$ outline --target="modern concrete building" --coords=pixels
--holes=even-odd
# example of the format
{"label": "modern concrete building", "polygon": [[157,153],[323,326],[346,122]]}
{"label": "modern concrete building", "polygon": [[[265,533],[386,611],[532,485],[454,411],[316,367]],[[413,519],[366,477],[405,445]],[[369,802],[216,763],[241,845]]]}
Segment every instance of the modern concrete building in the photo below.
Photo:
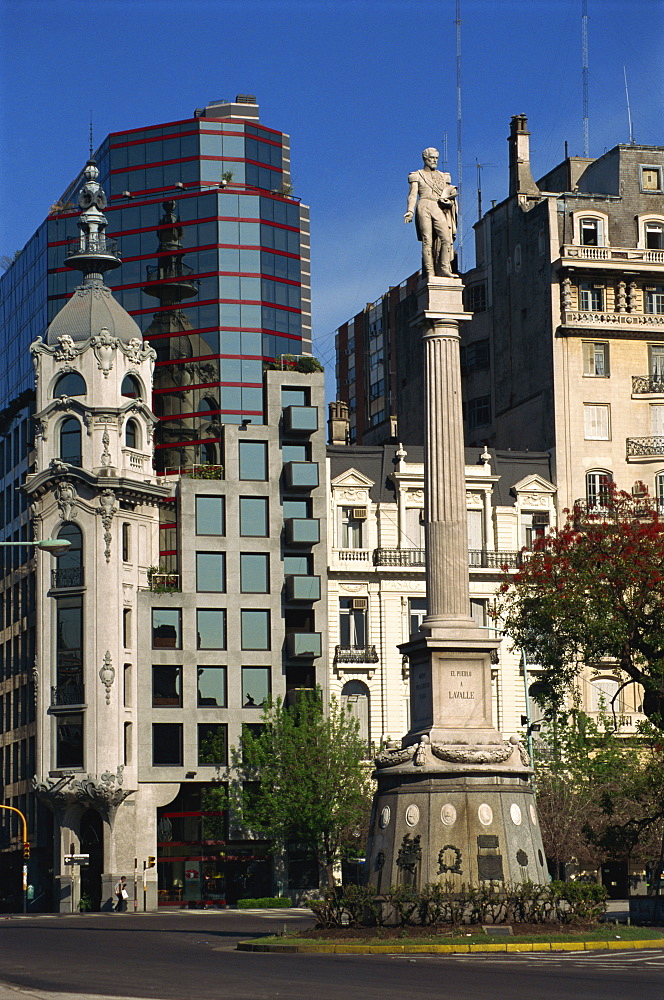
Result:
{"label": "modern concrete building", "polygon": [[[227,779],[228,747],[238,742],[242,724],[255,724],[266,691],[276,696],[326,681],[320,651],[326,611],[320,600],[325,566],[323,376],[263,370],[277,355],[309,353],[310,345],[308,212],[291,194],[288,136],[260,125],[253,97],[199,108],[192,119],[109,136],[8,270],[1,282],[5,366],[2,375],[2,540],[29,541],[34,528],[68,538],[72,548],[54,565],[45,553],[27,559],[26,549],[3,549],[0,697],[3,723],[0,745],[4,803],[25,812],[33,849],[28,871],[30,907],[75,909],[82,891],[96,905],[107,905],[113,879],[153,856],[159,860],[147,877],[147,902],[194,905],[274,889],[266,852],[222,815],[206,816],[205,788]],[[22,836],[18,816],[0,815],[0,860],[5,908],[19,905]],[[79,870],[63,864],[70,853],[89,853],[90,865]],[[123,250],[123,268],[114,241],[105,235],[107,220]],[[84,270],[85,280],[78,289],[70,269]]]}

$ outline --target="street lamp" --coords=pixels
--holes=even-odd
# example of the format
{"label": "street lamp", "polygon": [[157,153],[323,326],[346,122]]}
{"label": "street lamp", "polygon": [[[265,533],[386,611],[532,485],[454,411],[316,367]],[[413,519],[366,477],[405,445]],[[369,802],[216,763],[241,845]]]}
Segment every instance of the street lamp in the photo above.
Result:
{"label": "street lamp", "polygon": [[0,546],[31,546],[49,552],[54,556],[61,556],[70,548],[71,542],[66,539],[56,539],[49,538],[36,541],[8,541],[0,542]]}

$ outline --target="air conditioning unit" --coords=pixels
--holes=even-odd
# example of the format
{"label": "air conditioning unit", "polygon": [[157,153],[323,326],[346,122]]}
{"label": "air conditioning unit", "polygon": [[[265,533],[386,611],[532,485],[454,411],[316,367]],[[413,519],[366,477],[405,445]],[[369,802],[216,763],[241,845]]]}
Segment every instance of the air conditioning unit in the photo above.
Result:
{"label": "air conditioning unit", "polygon": [[368,598],[353,598],[351,603],[352,610],[368,611]]}
{"label": "air conditioning unit", "polygon": [[367,517],[367,507],[353,507],[350,512],[352,520],[365,520]]}

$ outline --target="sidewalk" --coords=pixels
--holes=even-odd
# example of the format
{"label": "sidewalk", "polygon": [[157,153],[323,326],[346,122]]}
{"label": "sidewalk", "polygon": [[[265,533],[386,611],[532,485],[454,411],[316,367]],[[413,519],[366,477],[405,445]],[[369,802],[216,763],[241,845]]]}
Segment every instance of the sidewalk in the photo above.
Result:
{"label": "sidewalk", "polygon": [[[27,989],[0,982],[0,1000],[148,1000],[147,998],[141,998],[134,995],[130,997],[123,997],[94,994],[68,993]],[[150,1000],[160,1000],[152,996]]]}

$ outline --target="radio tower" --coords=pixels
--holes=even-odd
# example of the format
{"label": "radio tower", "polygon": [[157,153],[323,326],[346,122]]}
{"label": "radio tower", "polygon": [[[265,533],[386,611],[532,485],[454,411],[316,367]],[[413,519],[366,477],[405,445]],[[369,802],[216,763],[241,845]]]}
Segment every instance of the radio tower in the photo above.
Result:
{"label": "radio tower", "polygon": [[587,0],[582,0],[582,49],[583,67],[582,71],[583,89],[583,121],[584,143],[584,156],[589,158],[589,126],[588,103],[588,23]]}
{"label": "radio tower", "polygon": [[457,233],[457,267],[460,274],[463,270],[462,258],[463,248],[462,211],[462,115],[461,92],[461,1],[456,0],[456,82],[457,104],[457,175],[456,184],[458,191],[457,202],[458,210]]}

